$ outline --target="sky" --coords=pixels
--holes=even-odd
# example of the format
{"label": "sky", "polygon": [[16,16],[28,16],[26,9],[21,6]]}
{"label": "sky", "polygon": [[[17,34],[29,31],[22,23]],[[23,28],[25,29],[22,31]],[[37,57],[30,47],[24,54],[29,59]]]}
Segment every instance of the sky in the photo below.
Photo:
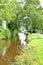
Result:
{"label": "sky", "polygon": [[43,0],[40,0],[41,4],[42,8],[43,6]]}
{"label": "sky", "polygon": [[[39,0],[42,7],[43,7],[43,0]],[[23,2],[26,0],[17,0]]]}
{"label": "sky", "polygon": [[[42,7],[43,7],[43,0],[39,0]],[[19,3],[20,1],[23,2],[26,0],[17,0]],[[10,1],[12,0],[8,0]]]}
{"label": "sky", "polygon": [[24,2],[24,0],[16,0],[19,2]]}

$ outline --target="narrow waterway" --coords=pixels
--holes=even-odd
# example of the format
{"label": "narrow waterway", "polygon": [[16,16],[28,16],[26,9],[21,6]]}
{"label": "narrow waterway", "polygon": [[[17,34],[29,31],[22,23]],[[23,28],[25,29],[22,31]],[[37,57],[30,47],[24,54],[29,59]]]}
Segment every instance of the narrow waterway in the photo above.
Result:
{"label": "narrow waterway", "polygon": [[[0,46],[3,46],[1,47],[0,48],[0,65],[11,65],[13,63],[11,62],[15,62],[14,61],[15,56],[20,54],[21,48],[22,48],[19,41],[18,40],[10,39],[8,40],[0,40]],[[2,59],[2,53],[5,46],[6,48],[6,53],[4,57]]]}

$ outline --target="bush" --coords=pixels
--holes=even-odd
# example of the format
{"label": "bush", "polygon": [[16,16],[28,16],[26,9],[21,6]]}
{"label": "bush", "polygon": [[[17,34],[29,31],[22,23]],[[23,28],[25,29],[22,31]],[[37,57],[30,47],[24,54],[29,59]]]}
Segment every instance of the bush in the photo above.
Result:
{"label": "bush", "polygon": [[17,39],[18,38],[18,34],[19,30],[15,29],[12,33],[13,38]]}
{"label": "bush", "polygon": [[9,28],[5,29],[5,37],[8,38],[11,36],[11,33],[9,29],[7,29]]}
{"label": "bush", "polygon": [[0,39],[7,38],[8,38],[12,35],[11,34],[8,28],[4,29],[0,26]]}

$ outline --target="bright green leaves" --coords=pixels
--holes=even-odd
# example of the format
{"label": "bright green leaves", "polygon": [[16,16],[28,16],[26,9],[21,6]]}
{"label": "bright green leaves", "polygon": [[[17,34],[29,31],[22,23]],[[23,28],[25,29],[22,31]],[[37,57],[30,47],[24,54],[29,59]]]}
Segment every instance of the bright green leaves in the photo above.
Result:
{"label": "bright green leaves", "polygon": [[5,21],[10,22],[10,21],[14,16],[15,18],[15,14],[14,10],[16,9],[16,5],[15,2],[11,1],[12,2],[5,0],[1,1],[0,2],[0,19],[3,20],[7,20]]}

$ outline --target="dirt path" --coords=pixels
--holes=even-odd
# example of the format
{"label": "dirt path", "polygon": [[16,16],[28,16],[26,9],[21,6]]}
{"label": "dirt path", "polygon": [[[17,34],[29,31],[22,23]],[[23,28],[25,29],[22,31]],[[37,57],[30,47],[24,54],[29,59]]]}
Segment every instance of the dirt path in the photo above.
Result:
{"label": "dirt path", "polygon": [[42,38],[43,38],[43,34],[40,34],[36,33],[36,35],[37,35]]}

